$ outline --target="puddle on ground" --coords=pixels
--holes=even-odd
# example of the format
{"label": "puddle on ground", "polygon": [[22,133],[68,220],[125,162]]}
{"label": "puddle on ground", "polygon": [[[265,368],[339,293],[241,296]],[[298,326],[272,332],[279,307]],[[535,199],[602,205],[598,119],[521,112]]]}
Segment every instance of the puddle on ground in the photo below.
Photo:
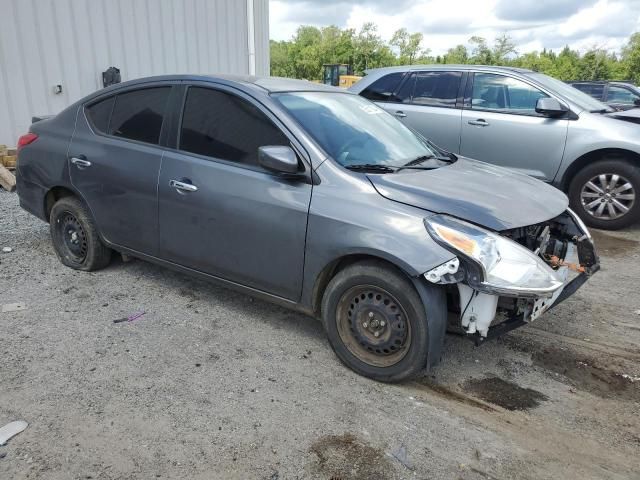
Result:
{"label": "puddle on ground", "polygon": [[321,474],[329,478],[344,480],[375,480],[394,477],[394,469],[389,459],[384,452],[360,440],[352,434],[348,433],[337,436],[324,436],[317,440],[310,448],[310,452],[318,457],[317,468]]}
{"label": "puddle on ground", "polygon": [[506,343],[517,349],[531,354],[534,365],[563,376],[570,380],[570,383],[578,388],[603,398],[619,398],[637,401],[640,400],[640,382],[633,382],[619,373],[603,366],[594,358],[579,354],[567,348],[561,348],[554,346],[544,346],[512,337],[505,337]]}
{"label": "puddle on ground", "polygon": [[537,407],[542,402],[548,400],[547,396],[535,390],[521,387],[513,382],[506,381],[497,377],[490,377],[482,379],[471,379],[464,383],[464,390],[490,403],[494,404],[511,411],[518,410],[527,410]]}
{"label": "puddle on ground", "polygon": [[451,389],[443,385],[434,383],[430,381],[425,381],[418,384],[422,388],[426,387],[429,390],[444,398],[487,411],[492,412],[496,411],[493,407],[465,394]]}
{"label": "puddle on ground", "polygon": [[628,239],[610,235],[598,230],[592,230],[591,233],[595,243],[596,251],[600,254],[606,254],[613,257],[617,257],[622,256],[640,247],[640,242],[636,240]]}

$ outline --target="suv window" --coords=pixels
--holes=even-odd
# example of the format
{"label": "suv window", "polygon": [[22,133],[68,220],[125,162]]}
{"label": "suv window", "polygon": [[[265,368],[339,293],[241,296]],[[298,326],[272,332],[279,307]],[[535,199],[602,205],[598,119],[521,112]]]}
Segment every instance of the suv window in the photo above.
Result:
{"label": "suv window", "polygon": [[289,139],[259,109],[247,101],[228,93],[208,88],[190,87],[184,109],[180,139],[180,149],[192,153],[245,164],[258,165],[258,148],[262,146],[275,145],[290,145]]}
{"label": "suv window", "polygon": [[427,105],[451,107],[455,106],[456,101],[461,80],[461,73],[457,72],[422,72],[417,75],[416,83],[413,95],[412,103],[420,105]]}
{"label": "suv window", "polygon": [[157,145],[159,142],[163,119],[168,100],[171,87],[158,87],[133,91],[117,95],[108,129],[108,133],[115,136]]}
{"label": "suv window", "polygon": [[604,84],[590,84],[584,83],[582,84],[573,84],[574,87],[585,93],[598,100],[603,100],[604,88]]}
{"label": "suv window", "polygon": [[632,105],[640,96],[636,94],[627,88],[618,86],[610,85],[608,91],[607,102],[622,104],[627,104]]}
{"label": "suv window", "polygon": [[393,94],[400,82],[404,74],[403,72],[398,72],[389,74],[375,81],[361,92],[360,95],[370,100],[381,102],[390,101]]}
{"label": "suv window", "polygon": [[472,109],[505,111],[506,113],[536,115],[535,110],[538,98],[549,96],[536,88],[520,80],[505,76],[496,74],[475,73],[474,78],[472,96]]}
{"label": "suv window", "polygon": [[101,133],[106,133],[108,129],[110,119],[115,101],[115,96],[106,99],[92,105],[87,108],[87,115],[95,130]]}
{"label": "suv window", "polygon": [[413,95],[417,75],[413,72],[404,82],[395,96],[393,101],[399,103],[410,103]]}

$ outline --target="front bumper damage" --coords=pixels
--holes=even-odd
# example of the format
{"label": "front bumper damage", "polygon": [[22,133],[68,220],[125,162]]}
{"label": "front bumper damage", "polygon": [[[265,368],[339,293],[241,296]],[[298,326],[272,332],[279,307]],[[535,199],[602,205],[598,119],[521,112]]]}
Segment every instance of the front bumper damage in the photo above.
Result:
{"label": "front bumper damage", "polygon": [[585,225],[572,211],[569,210],[557,218],[544,223],[500,233],[526,246],[539,255],[556,273],[563,281],[559,288],[545,295],[523,294],[519,292],[491,291],[483,290],[468,279],[473,278],[463,260],[457,257],[423,274],[427,280],[433,283],[446,285],[448,289],[449,306],[453,305],[453,310],[449,314],[450,319],[457,321],[457,330],[462,329],[472,341],[479,345],[538,319],[542,315],[558,305],[572,295],[595,273],[600,269],[599,261],[591,235]]}

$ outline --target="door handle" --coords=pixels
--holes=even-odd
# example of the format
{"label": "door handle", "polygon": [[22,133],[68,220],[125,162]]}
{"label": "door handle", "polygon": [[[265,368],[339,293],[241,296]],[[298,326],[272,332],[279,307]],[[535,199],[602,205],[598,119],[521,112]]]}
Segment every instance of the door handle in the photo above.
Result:
{"label": "door handle", "polygon": [[469,123],[467,124],[481,127],[485,127],[491,125],[486,120],[482,119],[479,119],[475,120],[471,120],[467,122]]}
{"label": "door handle", "polygon": [[79,169],[83,169],[91,166],[92,165],[90,161],[89,161],[84,158],[76,157],[72,157],[70,160],[72,164],[79,168]]}
{"label": "door handle", "polygon": [[394,114],[395,116],[399,118],[404,118],[408,116],[402,111],[396,111]]}
{"label": "door handle", "polygon": [[174,180],[170,180],[169,185],[170,187],[174,188],[180,192],[196,192],[198,189],[198,187],[190,183]]}

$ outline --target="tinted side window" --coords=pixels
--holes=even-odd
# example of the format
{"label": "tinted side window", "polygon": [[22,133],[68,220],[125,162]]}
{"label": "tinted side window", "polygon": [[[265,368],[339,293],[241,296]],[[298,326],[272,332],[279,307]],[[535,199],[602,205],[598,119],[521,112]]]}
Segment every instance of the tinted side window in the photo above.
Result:
{"label": "tinted side window", "polygon": [[427,105],[451,107],[455,106],[456,101],[461,80],[461,73],[457,72],[424,72],[418,74],[414,91],[412,103],[422,105]]}
{"label": "tinted side window", "polygon": [[604,91],[604,84],[575,84],[574,87],[589,95],[598,100],[602,100]]}
{"label": "tinted side window", "polygon": [[278,145],[289,145],[289,140],[261,111],[250,103],[234,95],[212,89],[192,87],[188,92],[182,123],[180,149],[189,152],[225,160],[254,165],[258,165],[258,150],[259,146]]}
{"label": "tinted side window", "polygon": [[524,82],[507,76],[493,74],[475,73],[474,78],[472,97],[472,108],[484,110],[497,110],[517,114],[536,114],[535,110],[538,98],[547,97],[546,94],[534,87]]}
{"label": "tinted side window", "polygon": [[171,87],[160,87],[158,88],[150,88],[124,93],[117,96],[115,105],[109,126],[109,133],[116,136],[158,145],[165,110],[168,100]]}
{"label": "tinted side window", "polygon": [[87,108],[87,115],[94,128],[101,133],[107,133],[109,122],[115,101],[115,97],[111,97],[94,104]]}
{"label": "tinted side window", "polygon": [[608,91],[608,96],[607,101],[612,103],[627,104],[631,105],[635,103],[633,102],[639,98],[640,98],[638,95],[626,88],[617,86],[610,85]]}
{"label": "tinted side window", "polygon": [[389,74],[377,80],[362,91],[360,95],[370,100],[382,102],[389,101],[400,82],[404,74],[401,72]]}
{"label": "tinted side window", "polygon": [[393,101],[400,103],[410,103],[413,93],[416,82],[416,74],[411,74],[404,82],[397,93]]}

